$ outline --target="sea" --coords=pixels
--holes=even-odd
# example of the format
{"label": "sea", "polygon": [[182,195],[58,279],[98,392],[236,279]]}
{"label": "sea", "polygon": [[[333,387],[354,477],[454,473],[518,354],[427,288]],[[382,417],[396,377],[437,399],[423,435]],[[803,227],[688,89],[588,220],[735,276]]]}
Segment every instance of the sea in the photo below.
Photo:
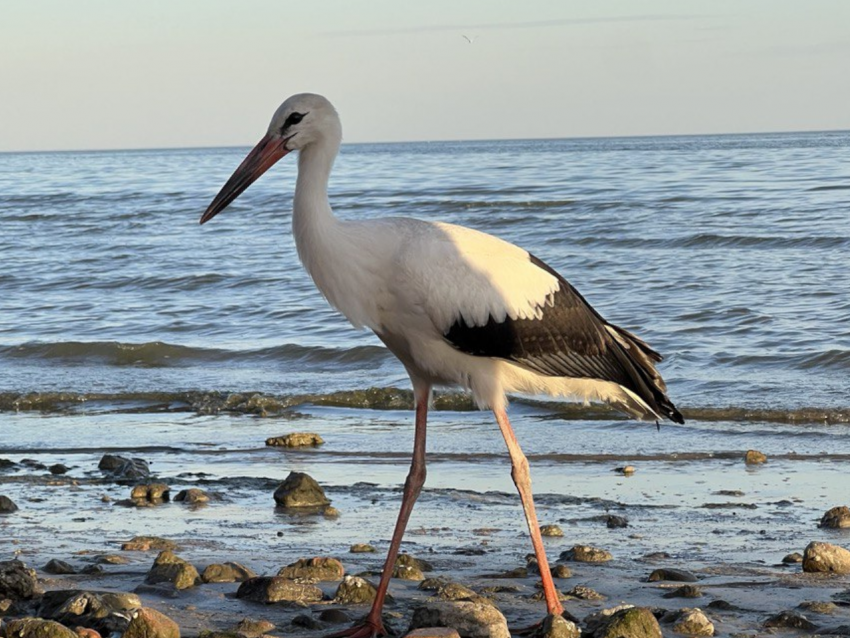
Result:
{"label": "sea", "polygon": [[[0,461],[0,490],[20,506],[15,516],[0,517],[0,555],[37,550],[55,555],[147,531],[247,546],[263,556],[292,531],[331,552],[355,540],[385,542],[391,531],[412,443],[412,402],[405,370],[371,333],[356,331],[324,301],[299,263],[289,226],[297,162],[287,157],[203,228],[197,220],[248,148],[181,149],[0,154]],[[685,425],[637,423],[607,409],[540,397],[515,397],[510,414],[531,466],[543,522],[561,522],[570,541],[591,540],[629,555],[663,547],[687,556],[733,552],[743,560],[769,563],[806,538],[825,508],[848,503],[846,484],[850,439],[850,131],[767,134],[343,145],[331,177],[330,199],[337,216],[353,219],[407,216],[471,226],[525,247],[565,276],[607,320],[636,333],[666,357],[660,368]],[[474,410],[468,395],[450,388],[439,391],[429,425],[429,482],[411,524],[415,541],[430,548],[477,544],[485,527],[489,543],[520,557],[527,549],[507,455],[491,414]],[[178,487],[198,485],[219,495],[204,511],[153,508],[130,515],[108,503],[126,496],[129,488],[106,479],[96,466],[104,452],[146,459],[157,477]],[[273,487],[292,470],[308,472],[324,486],[342,514],[337,521],[288,518],[273,508]],[[264,446],[266,437],[297,431],[318,432],[327,442],[317,449],[287,451]],[[627,537],[598,523],[600,515],[624,511],[637,531]],[[66,464],[73,489],[43,471],[54,463]],[[744,466],[743,455],[750,448],[768,455],[763,467]],[[629,478],[615,471],[625,464],[637,468]],[[62,507],[43,490],[62,491]]]}

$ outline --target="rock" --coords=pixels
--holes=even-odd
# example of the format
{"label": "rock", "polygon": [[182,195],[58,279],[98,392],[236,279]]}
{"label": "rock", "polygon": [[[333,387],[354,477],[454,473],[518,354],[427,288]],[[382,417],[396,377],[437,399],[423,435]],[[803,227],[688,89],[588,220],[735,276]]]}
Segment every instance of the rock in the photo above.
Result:
{"label": "rock", "polygon": [[572,573],[570,568],[566,565],[561,564],[557,564],[551,567],[551,573],[554,578],[568,578],[572,577]]}
{"label": "rock", "polygon": [[71,630],[56,621],[28,617],[12,620],[7,624],[5,635],[10,638],[77,638],[77,635]]}
{"label": "rock", "polygon": [[409,565],[401,565],[397,563],[393,570],[392,577],[403,580],[416,581],[421,581],[425,579],[425,576],[421,569],[415,566]]}
{"label": "rock", "polygon": [[634,466],[630,465],[626,465],[624,466],[615,468],[614,471],[625,476],[630,476],[634,474],[636,470]]}
{"label": "rock", "polygon": [[274,498],[277,504],[286,508],[323,507],[330,504],[322,489],[314,479],[305,473],[291,472],[274,493]]}
{"label": "rock", "polygon": [[803,555],[798,552],[794,552],[787,555],[783,558],[781,562],[785,565],[803,563]]}
{"label": "rock", "polygon": [[172,583],[177,590],[190,588],[200,583],[200,577],[195,567],[169,550],[163,550],[156,558],[152,568],[148,573],[145,579],[146,584]]}
{"label": "rock", "polygon": [[543,621],[541,631],[538,635],[542,638],[579,638],[581,631],[575,623],[559,615],[549,614]]}
{"label": "rock", "polygon": [[450,627],[455,629],[462,638],[511,638],[504,616],[494,606],[475,602],[462,601],[460,602],[432,602],[414,609],[409,631],[421,628],[432,627]]}
{"label": "rock", "polygon": [[299,614],[294,617],[291,622],[291,626],[300,627],[313,631],[319,630],[323,628],[323,624],[307,614]]}
{"label": "rock", "polygon": [[265,444],[268,446],[276,446],[293,448],[296,447],[304,447],[311,446],[316,447],[325,443],[321,436],[315,433],[296,432],[280,436],[266,439]]}
{"label": "rock", "polygon": [[175,622],[163,614],[151,608],[140,608],[133,616],[126,630],[121,638],[180,638],[180,629],[176,622]]}
{"label": "rock", "polygon": [[131,459],[115,455],[106,454],[101,459],[98,465],[98,469],[109,474],[114,478],[118,479],[135,480],[148,478],[150,475],[150,471],[148,463],[142,459],[135,458]]}
{"label": "rock", "polygon": [[834,603],[826,601],[803,601],[798,607],[807,611],[823,615],[830,615],[836,613],[840,608]]}
{"label": "rock", "polygon": [[554,524],[544,525],[540,527],[540,532],[542,536],[549,537],[563,537],[564,533],[562,529],[558,525]]}
{"label": "rock", "polygon": [[9,514],[14,512],[18,510],[17,505],[8,497],[4,495],[0,494],[0,514]]}
{"label": "rock", "polygon": [[141,484],[137,485],[132,488],[130,498],[133,500],[146,500],[153,503],[160,503],[168,501],[170,497],[170,489],[165,483],[150,483],[148,484]]}
{"label": "rock", "polygon": [[626,517],[615,515],[608,515],[605,520],[607,528],[611,529],[615,529],[624,528],[628,527],[628,520]]}
{"label": "rock", "polygon": [[839,507],[834,507],[827,511],[822,517],[818,527],[835,529],[842,528],[850,528],[850,509],[846,506],[837,506]]}
{"label": "rock", "polygon": [[692,585],[684,585],[676,589],[666,592],[663,596],[663,598],[697,598],[703,596],[703,592],[699,587]]}
{"label": "rock", "polygon": [[648,578],[648,582],[666,581],[683,582],[697,582],[698,578],[693,574],[687,571],[683,570],[668,568],[661,568],[653,570]]}
{"label": "rock", "polygon": [[661,628],[651,610],[643,607],[626,607],[617,609],[606,618],[603,616],[593,632],[593,638],[662,638]]}
{"label": "rock", "polygon": [[369,544],[359,543],[350,545],[349,553],[374,553],[377,551],[375,547]]}
{"label": "rock", "polygon": [[805,549],[803,557],[803,572],[825,572],[843,574],[850,573],[850,551],[839,546],[820,542],[811,542]]}
{"label": "rock", "polygon": [[767,459],[766,455],[761,452],[754,450],[748,450],[745,455],[744,461],[748,465],[754,465],[766,463]]}
{"label": "rock", "polygon": [[242,582],[250,578],[254,578],[258,575],[250,569],[236,562],[227,562],[222,564],[213,564],[206,567],[201,576],[201,580],[205,583],[213,583]]}
{"label": "rock", "polygon": [[36,572],[18,560],[0,561],[0,598],[9,598],[14,601],[31,599],[42,593],[41,589],[38,584]]}
{"label": "rock", "polygon": [[273,603],[283,601],[303,603],[317,602],[322,600],[323,594],[320,588],[313,585],[300,583],[279,576],[269,577],[261,576],[245,580],[237,590],[236,597],[242,599],[263,603]]}
{"label": "rock", "polygon": [[319,617],[320,621],[331,624],[338,624],[351,623],[352,621],[351,617],[341,609],[331,608],[333,609],[326,609],[320,612]]}
{"label": "rock", "polygon": [[807,631],[812,631],[818,626],[811,622],[803,615],[793,611],[783,611],[763,621],[763,627],[768,628],[778,628],[799,629]]}
{"label": "rock", "polygon": [[596,601],[605,600],[605,596],[591,588],[583,585],[577,585],[567,592],[565,594],[567,598],[570,598],[582,600]]}
{"label": "rock", "polygon": [[448,582],[437,588],[437,596],[442,600],[448,601],[475,600],[480,598],[476,592],[469,588],[458,583]]}
{"label": "rock", "polygon": [[714,626],[710,619],[699,609],[695,608],[684,608],[676,612],[672,620],[672,629],[677,633],[684,634],[690,636],[713,636],[715,632]]}
{"label": "rock", "polygon": [[371,603],[374,599],[377,592],[375,586],[361,577],[353,576],[345,576],[342,582],[337,589],[334,598],[334,602],[341,604],[358,604]]}
{"label": "rock", "polygon": [[123,592],[101,593],[82,590],[53,590],[45,593],[38,608],[39,615],[62,623],[68,626],[82,626],[95,629],[103,635],[125,632],[131,617],[127,612],[142,608],[142,602],[137,595]]}
{"label": "rock", "polygon": [[235,628],[235,631],[246,638],[257,638],[274,630],[275,626],[272,622],[265,620],[253,620],[245,618],[239,622]]}
{"label": "rock", "polygon": [[402,553],[397,556],[395,566],[403,565],[402,566],[414,567],[418,569],[422,572],[432,572],[434,569],[432,564],[425,560],[417,558],[405,553]]}
{"label": "rock", "polygon": [[404,638],[460,638],[460,637],[457,631],[451,628],[445,627],[429,627],[416,629],[407,633]]}
{"label": "rock", "polygon": [[198,488],[191,488],[179,491],[174,499],[176,502],[180,502],[192,505],[206,503],[210,501],[209,495],[204,491]]}
{"label": "rock", "polygon": [[600,563],[609,561],[613,558],[610,552],[596,547],[585,545],[577,545],[572,548],[561,553],[559,560],[593,563]]}
{"label": "rock", "polygon": [[122,544],[121,549],[125,551],[130,551],[169,550],[173,551],[178,549],[178,545],[173,541],[159,537],[153,536],[137,536],[129,541]]}
{"label": "rock", "polygon": [[79,626],[74,629],[75,634],[81,638],[102,638],[101,634],[97,631],[93,629]]}
{"label": "rock", "polygon": [[57,463],[48,467],[49,472],[54,475],[60,475],[64,474],[68,472],[70,468],[61,463]]}
{"label": "rock", "polygon": [[308,579],[320,581],[337,581],[342,579],[344,575],[344,568],[342,564],[338,559],[325,557],[314,557],[301,559],[287,566],[280,569],[277,575],[285,578],[294,579]]}
{"label": "rock", "polygon": [[124,565],[130,562],[126,557],[120,555],[114,554],[105,554],[97,557],[96,560],[99,564],[120,565]]}
{"label": "rock", "polygon": [[75,574],[78,571],[71,565],[64,561],[56,559],[52,559],[43,567],[43,571],[50,574],[57,575]]}

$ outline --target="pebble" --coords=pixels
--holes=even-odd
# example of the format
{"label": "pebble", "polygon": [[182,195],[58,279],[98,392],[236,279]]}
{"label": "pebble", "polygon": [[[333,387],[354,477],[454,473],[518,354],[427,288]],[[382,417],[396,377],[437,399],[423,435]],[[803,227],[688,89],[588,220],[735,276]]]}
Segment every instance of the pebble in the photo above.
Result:
{"label": "pebble", "polygon": [[237,590],[236,597],[254,602],[267,603],[272,603],[284,601],[302,603],[318,602],[322,600],[323,596],[322,590],[312,584],[298,583],[289,579],[277,576],[269,577],[261,576],[245,580]]}
{"label": "pebble", "polygon": [[297,472],[291,472],[288,476],[274,492],[274,499],[278,505],[287,508],[323,507],[330,504],[323,490],[315,480],[305,473]]}
{"label": "pebble", "polygon": [[258,576],[254,571],[236,562],[227,562],[220,564],[212,564],[206,567],[201,575],[201,580],[205,583],[243,582],[248,579]]}
{"label": "pebble", "polygon": [[751,449],[746,452],[744,459],[747,465],[756,465],[765,463],[767,460],[767,456],[761,452],[756,450]]}
{"label": "pebble", "polygon": [[195,567],[188,562],[174,554],[171,550],[163,550],[156,558],[152,567],[145,579],[146,584],[172,583],[177,590],[190,588],[201,582],[200,576]]}
{"label": "pebble", "polygon": [[823,528],[837,529],[842,528],[850,528],[850,509],[846,506],[838,506],[830,509],[823,515],[819,523],[818,527]]}
{"label": "pebble", "polygon": [[586,545],[577,545],[572,548],[561,553],[559,560],[592,563],[600,563],[610,561],[613,557],[611,553],[606,550]]}
{"label": "pebble", "polygon": [[825,572],[843,574],[850,573],[850,551],[842,547],[828,543],[818,542],[811,542],[805,549],[803,557],[803,572]]}
{"label": "pebble", "polygon": [[802,563],[803,561],[803,555],[797,551],[792,553],[788,554],[783,558],[781,562],[786,565]]}
{"label": "pebble", "polygon": [[243,618],[235,627],[236,632],[247,638],[257,638],[274,630],[275,626],[272,622],[265,620],[254,620],[247,618]]}
{"label": "pebble", "polygon": [[633,475],[636,471],[634,466],[630,465],[618,467],[612,470],[617,473],[621,474],[625,476],[629,476]]}
{"label": "pebble", "polygon": [[344,568],[342,564],[338,559],[326,557],[302,558],[293,563],[280,569],[276,575],[291,579],[309,579],[319,581],[340,581],[344,576]]}
{"label": "pebble", "polygon": [[558,525],[554,524],[550,524],[548,525],[544,525],[540,527],[540,532],[542,536],[547,537],[563,537],[564,533],[562,529]]}
{"label": "pebble", "polygon": [[409,630],[438,627],[452,627],[464,638],[511,638],[505,618],[498,609],[491,605],[476,602],[460,601],[458,602],[431,602],[414,609]]}
{"label": "pebble", "polygon": [[566,565],[560,564],[555,564],[551,569],[551,573],[554,578],[568,578],[572,577],[572,573],[570,568]]}
{"label": "pebble", "polygon": [[123,634],[121,638],[180,638],[180,629],[176,622],[154,609],[143,607],[134,614],[126,630]]}
{"label": "pebble", "polygon": [[4,495],[0,494],[0,514],[9,514],[14,512],[18,510],[18,506],[12,501],[12,499]]}
{"label": "pebble", "polygon": [[351,553],[374,553],[377,551],[375,547],[369,544],[361,543],[351,544],[349,551]]}
{"label": "pebble", "polygon": [[274,446],[294,448],[297,447],[319,446],[325,444],[321,436],[315,433],[300,432],[296,432],[280,436],[267,438],[265,442],[266,446]]}

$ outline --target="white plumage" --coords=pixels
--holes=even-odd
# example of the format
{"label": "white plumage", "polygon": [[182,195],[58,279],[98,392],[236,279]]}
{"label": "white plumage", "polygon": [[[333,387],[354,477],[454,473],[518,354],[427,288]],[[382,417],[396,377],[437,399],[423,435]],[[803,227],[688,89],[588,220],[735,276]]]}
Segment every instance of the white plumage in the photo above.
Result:
{"label": "white plumage", "polygon": [[285,101],[276,112],[266,134],[217,195],[201,219],[202,224],[220,212],[266,170],[290,151],[299,151],[299,167],[293,206],[292,230],[301,261],[326,299],[356,326],[370,328],[402,362],[410,375],[416,401],[416,430],[412,466],[376,601],[364,624],[342,634],[357,637],[382,634],[381,611],[393,565],[412,506],[425,480],[425,424],[432,386],[453,383],[470,389],[480,407],[491,407],[511,453],[514,479],[519,489],[539,564],[549,613],[562,613],[548,569],[532,501],[526,463],[505,414],[507,392],[544,393],[603,401],[637,418],[682,420],[653,364],[662,358],[636,336],[606,322],[563,278],[523,249],[479,231],[450,224],[400,218],[360,221],[340,220],[334,216],[327,197],[328,178],[342,138],[340,121],[331,103],[315,94],[298,94]]}

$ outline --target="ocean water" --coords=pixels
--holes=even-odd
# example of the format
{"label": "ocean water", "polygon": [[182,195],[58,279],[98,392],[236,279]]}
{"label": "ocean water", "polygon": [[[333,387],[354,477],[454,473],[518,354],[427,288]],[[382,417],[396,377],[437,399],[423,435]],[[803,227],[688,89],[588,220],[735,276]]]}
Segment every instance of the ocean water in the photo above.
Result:
{"label": "ocean water", "polygon": [[[511,414],[532,463],[544,513],[584,521],[569,508],[675,508],[710,500],[717,489],[743,489],[753,504],[806,501],[792,518],[782,509],[739,512],[758,526],[767,515],[786,526],[769,551],[795,537],[794,521],[808,525],[821,508],[842,501],[841,475],[850,455],[850,132],[763,135],[344,145],[331,179],[330,196],[337,215],[352,218],[404,215],[467,225],[522,245],[562,273],[606,319],[637,333],[667,358],[660,366],[672,398],[689,422],[684,426],[637,424],[605,409],[586,409],[551,400],[518,399]],[[167,481],[228,486],[241,476],[256,502],[264,502],[266,487],[294,468],[312,472],[354,510],[404,481],[412,435],[408,382],[403,369],[372,334],[356,331],[323,300],[299,264],[289,229],[296,163],[287,157],[212,222],[200,228],[198,218],[248,148],[0,154],[0,457],[67,463],[81,485],[102,490],[96,460],[106,451],[145,457]],[[512,491],[505,452],[489,414],[473,412],[466,396],[451,394],[440,398],[432,417],[430,489],[466,506]],[[263,437],[303,428],[321,432],[329,442],[319,451],[283,453],[263,447]],[[0,491],[26,500],[37,476],[21,464],[0,473]],[[695,543],[717,511],[696,509],[669,542]],[[774,479],[742,470],[740,455],[750,447],[770,454]],[[249,498],[232,515],[268,531],[281,523],[273,514],[258,514]],[[643,479],[625,480],[610,473],[621,462],[640,463]],[[175,532],[173,518],[144,513],[146,529]],[[390,532],[382,514],[357,519],[376,537]],[[428,516],[461,524],[450,506],[427,508]],[[183,532],[228,535],[200,518]],[[48,504],[35,505],[43,525],[67,529],[68,522],[51,521]],[[655,512],[652,519],[657,536],[670,521]],[[517,516],[511,495],[502,523]],[[10,523],[13,534],[25,534],[24,520]],[[371,482],[359,492],[345,488],[357,480]],[[388,521],[396,506],[381,504]]]}

